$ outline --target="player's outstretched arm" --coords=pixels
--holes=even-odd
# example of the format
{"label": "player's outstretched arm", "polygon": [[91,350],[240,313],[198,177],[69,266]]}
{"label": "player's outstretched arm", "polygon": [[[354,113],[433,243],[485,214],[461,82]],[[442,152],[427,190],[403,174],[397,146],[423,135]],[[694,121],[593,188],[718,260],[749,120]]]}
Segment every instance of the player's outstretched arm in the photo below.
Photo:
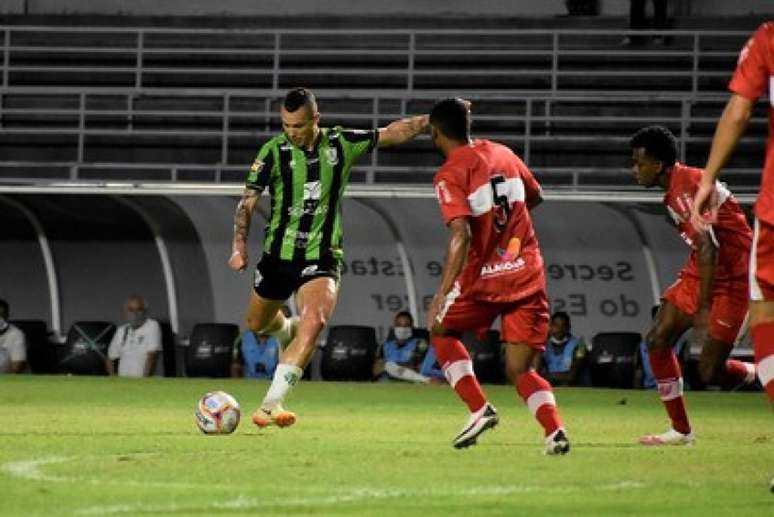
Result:
{"label": "player's outstretched arm", "polygon": [[[692,211],[692,223],[697,230],[706,230],[714,216],[717,199],[714,195],[714,185],[720,171],[728,160],[742,135],[747,127],[752,111],[755,102],[735,93],[729,100],[717,125],[709,155],[698,191],[695,196]],[[705,214],[708,210],[710,214],[709,219]]]}
{"label": "player's outstretched arm", "polygon": [[429,121],[429,115],[421,115],[406,118],[395,121],[389,124],[385,127],[379,129],[379,135],[377,147],[385,147],[402,144],[414,138],[421,133],[428,131],[430,126]]}
{"label": "player's outstretched arm", "polygon": [[249,232],[252,215],[255,209],[260,193],[257,189],[246,187],[243,191],[242,197],[239,202],[236,209],[234,219],[234,232],[232,244],[232,253],[228,262],[230,267],[234,270],[240,272],[245,270],[248,262],[247,243],[247,239]]}

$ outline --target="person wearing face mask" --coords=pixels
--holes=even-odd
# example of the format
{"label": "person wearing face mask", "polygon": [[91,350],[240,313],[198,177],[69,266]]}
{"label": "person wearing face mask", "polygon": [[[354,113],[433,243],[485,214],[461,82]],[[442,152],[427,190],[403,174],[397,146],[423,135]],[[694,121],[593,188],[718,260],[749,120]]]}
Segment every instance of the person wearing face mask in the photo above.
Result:
{"label": "person wearing face mask", "polygon": [[542,364],[545,377],[554,385],[577,385],[586,353],[586,347],[582,340],[570,334],[571,324],[569,314],[560,311],[553,314],[549,325],[549,337],[542,358]]}
{"label": "person wearing face mask", "polygon": [[8,321],[10,312],[9,304],[4,300],[0,299],[0,374],[7,373],[22,373],[26,367],[26,345],[24,333],[19,329]]}
{"label": "person wearing face mask", "polygon": [[382,352],[384,363],[381,379],[386,380],[396,380],[426,384],[431,382],[432,378],[419,373],[421,362],[428,349],[427,341],[418,337],[414,336],[413,319],[410,313],[403,311],[395,315],[392,336],[388,338],[382,346]]}
{"label": "person wearing face mask", "polygon": [[[108,374],[129,377],[147,377],[153,374],[157,357],[162,348],[162,335],[159,323],[155,320],[147,317],[147,307],[143,298],[134,294],[127,299],[124,308],[127,323],[118,327],[109,346],[106,367]],[[119,363],[116,371],[115,363],[116,359]]]}

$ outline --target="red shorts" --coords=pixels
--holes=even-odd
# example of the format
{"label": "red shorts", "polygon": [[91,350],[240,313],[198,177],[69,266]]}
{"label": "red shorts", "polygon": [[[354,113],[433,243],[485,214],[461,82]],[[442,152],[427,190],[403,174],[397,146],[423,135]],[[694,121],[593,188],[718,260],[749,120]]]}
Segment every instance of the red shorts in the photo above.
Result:
{"label": "red shorts", "polygon": [[[724,343],[735,344],[746,318],[748,309],[747,288],[747,282],[745,278],[735,282],[725,283],[721,286],[713,289],[709,332],[711,337]],[[697,311],[700,280],[691,276],[686,276],[679,279],[663,294],[662,298],[673,304],[681,311],[692,317]]]}
{"label": "red shorts", "polygon": [[456,297],[450,292],[441,323],[445,329],[457,332],[473,332],[479,336],[483,335],[491,326],[494,320],[499,316],[501,317],[501,340],[510,343],[523,343],[539,351],[544,350],[548,334],[549,310],[547,298],[544,289],[524,299],[514,302],[490,302],[471,299],[462,294]]}
{"label": "red shorts", "polygon": [[750,299],[756,301],[774,301],[774,226],[764,221],[756,219],[755,223],[749,272],[750,276]]}

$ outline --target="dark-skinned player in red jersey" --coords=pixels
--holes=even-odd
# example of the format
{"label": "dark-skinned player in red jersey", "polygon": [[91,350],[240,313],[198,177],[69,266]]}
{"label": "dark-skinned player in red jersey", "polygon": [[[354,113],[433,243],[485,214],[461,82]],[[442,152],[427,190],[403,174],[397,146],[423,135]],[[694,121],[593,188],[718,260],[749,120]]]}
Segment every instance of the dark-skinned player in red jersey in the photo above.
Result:
{"label": "dark-skinned player in red jersey", "polygon": [[672,346],[688,328],[693,328],[694,342],[701,347],[699,373],[703,383],[718,383],[731,387],[755,382],[754,364],[727,359],[742,330],[747,314],[747,266],[752,233],[744,214],[734,197],[724,185],[716,185],[721,200],[716,223],[700,231],[695,230],[690,222],[692,201],[702,179],[703,171],[677,162],[677,140],[666,127],[650,126],[641,129],[629,140],[632,151],[632,172],[640,185],[648,188],[659,187],[666,191],[663,202],[679,233],[691,250],[688,260],[679,273],[678,278],[663,294],[661,305],[646,339],[651,367],[657,382],[659,395],[671,420],[671,428],[664,433],[640,437],[642,445],[690,445],[694,439],[684,402],[682,373]]}
{"label": "dark-skinned player in red jersey", "polygon": [[566,454],[570,444],[559,416],[551,385],[530,367],[545,346],[549,317],[542,258],[529,213],[542,200],[540,186],[526,166],[509,148],[491,141],[470,139],[470,104],[461,99],[446,99],[436,104],[430,115],[432,143],[447,159],[433,179],[443,218],[450,232],[441,282],[429,308],[427,322],[439,362],[451,386],[468,407],[471,416],[453,442],[455,448],[464,448],[475,444],[480,434],[498,424],[497,411],[487,400],[474,374],[471,359],[459,338],[464,331],[472,331],[480,335],[500,316],[502,324],[501,335],[506,344],[506,371],[518,392],[544,430],[546,454]]}

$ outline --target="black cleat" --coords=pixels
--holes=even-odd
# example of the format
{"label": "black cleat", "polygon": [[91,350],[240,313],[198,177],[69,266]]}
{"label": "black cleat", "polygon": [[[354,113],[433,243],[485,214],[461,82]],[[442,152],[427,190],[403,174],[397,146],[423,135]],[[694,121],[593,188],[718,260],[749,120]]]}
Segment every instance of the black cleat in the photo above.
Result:
{"label": "black cleat", "polygon": [[570,443],[563,429],[560,428],[546,438],[545,443],[545,455],[562,455],[567,454],[570,450]]}
{"label": "black cleat", "polygon": [[499,420],[496,410],[491,404],[487,403],[483,409],[471,415],[463,430],[453,439],[453,446],[458,449],[466,448],[476,444],[478,436],[487,430],[493,428],[498,424]]}

